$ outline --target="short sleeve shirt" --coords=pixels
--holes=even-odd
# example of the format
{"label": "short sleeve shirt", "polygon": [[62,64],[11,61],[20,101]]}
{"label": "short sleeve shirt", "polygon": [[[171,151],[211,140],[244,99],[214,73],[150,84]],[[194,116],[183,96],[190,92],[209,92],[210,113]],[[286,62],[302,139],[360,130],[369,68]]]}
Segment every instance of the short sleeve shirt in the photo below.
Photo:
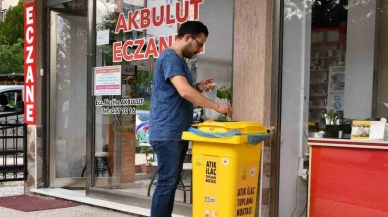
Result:
{"label": "short sleeve shirt", "polygon": [[175,53],[172,49],[168,48],[160,55],[155,65],[151,101],[151,106],[149,126],[149,141],[167,141],[169,140],[180,141],[183,131],[187,131],[193,121],[193,107],[192,103],[181,97],[179,93],[169,78],[173,76],[181,75],[186,77],[190,86],[192,83],[191,73],[185,60]]}

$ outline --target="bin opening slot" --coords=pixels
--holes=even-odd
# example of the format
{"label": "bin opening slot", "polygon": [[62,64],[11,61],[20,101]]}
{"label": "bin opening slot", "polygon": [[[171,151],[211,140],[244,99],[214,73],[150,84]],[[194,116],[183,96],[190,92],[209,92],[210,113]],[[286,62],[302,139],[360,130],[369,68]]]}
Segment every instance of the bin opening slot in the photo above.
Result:
{"label": "bin opening slot", "polygon": [[195,128],[191,127],[190,129],[189,127],[189,132],[193,133],[199,136],[210,138],[226,138],[236,136],[247,136],[248,138],[248,143],[252,145],[256,145],[260,143],[265,140],[268,136],[268,133],[248,134],[244,134],[239,131],[240,130],[234,129],[228,132],[219,132],[215,133],[209,132],[205,132]]}

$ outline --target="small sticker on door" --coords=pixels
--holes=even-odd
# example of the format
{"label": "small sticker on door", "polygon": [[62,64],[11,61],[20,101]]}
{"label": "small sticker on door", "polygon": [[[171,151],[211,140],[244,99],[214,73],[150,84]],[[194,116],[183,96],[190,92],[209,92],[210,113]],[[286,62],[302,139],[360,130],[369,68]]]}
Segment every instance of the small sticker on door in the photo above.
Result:
{"label": "small sticker on door", "polygon": [[222,163],[222,164],[226,166],[227,165],[229,164],[229,160],[227,158],[223,158]]}

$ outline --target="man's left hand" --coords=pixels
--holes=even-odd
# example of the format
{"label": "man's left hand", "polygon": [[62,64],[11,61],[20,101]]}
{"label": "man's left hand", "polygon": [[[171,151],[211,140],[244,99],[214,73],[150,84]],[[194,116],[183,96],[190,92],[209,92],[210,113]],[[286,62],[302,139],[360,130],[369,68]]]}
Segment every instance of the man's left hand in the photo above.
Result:
{"label": "man's left hand", "polygon": [[215,87],[216,87],[215,83],[213,83],[213,79],[215,78],[210,77],[205,79],[200,82],[199,83],[198,88],[199,86],[200,91],[204,91],[207,92],[211,90]]}

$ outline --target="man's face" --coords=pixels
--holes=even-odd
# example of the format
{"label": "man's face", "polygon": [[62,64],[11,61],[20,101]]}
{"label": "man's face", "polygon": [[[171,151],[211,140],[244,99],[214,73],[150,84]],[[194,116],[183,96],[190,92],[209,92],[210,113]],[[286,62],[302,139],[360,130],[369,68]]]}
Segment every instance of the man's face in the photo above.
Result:
{"label": "man's face", "polygon": [[184,36],[187,37],[187,44],[183,47],[182,54],[183,52],[183,57],[186,58],[190,59],[200,52],[200,50],[203,46],[207,39],[204,33],[202,33],[196,37],[189,35]]}

